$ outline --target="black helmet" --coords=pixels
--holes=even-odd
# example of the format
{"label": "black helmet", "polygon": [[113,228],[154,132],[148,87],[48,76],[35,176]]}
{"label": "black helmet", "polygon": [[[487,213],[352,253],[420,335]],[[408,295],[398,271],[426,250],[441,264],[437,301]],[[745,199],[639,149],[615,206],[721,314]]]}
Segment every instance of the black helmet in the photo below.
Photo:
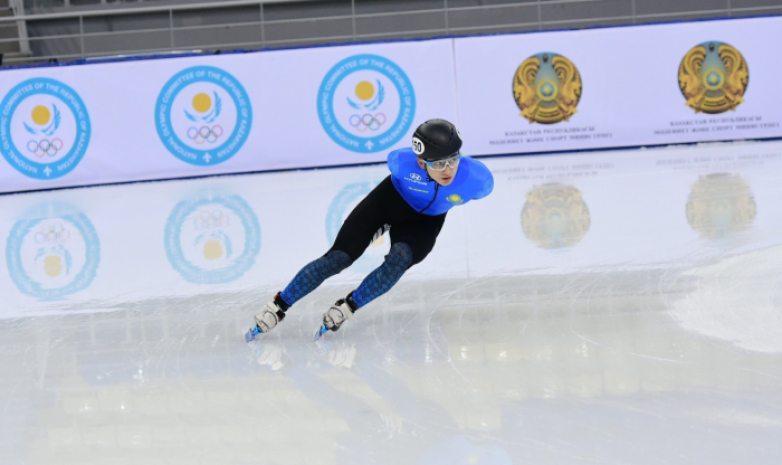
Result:
{"label": "black helmet", "polygon": [[412,141],[413,150],[419,157],[427,161],[432,161],[445,159],[455,155],[460,151],[462,144],[461,136],[457,128],[451,123],[442,119],[433,119],[425,122],[418,127],[415,132]]}

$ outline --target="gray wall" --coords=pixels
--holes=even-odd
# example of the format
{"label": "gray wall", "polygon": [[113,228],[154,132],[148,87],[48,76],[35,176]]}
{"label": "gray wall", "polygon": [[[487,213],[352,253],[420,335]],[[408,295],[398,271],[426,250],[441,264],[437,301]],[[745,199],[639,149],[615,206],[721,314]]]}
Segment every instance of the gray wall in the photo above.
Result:
{"label": "gray wall", "polygon": [[[782,0],[354,0],[284,1],[206,8],[203,2],[190,1],[186,10],[170,8],[183,5],[182,1],[149,0],[144,2],[100,3],[108,0],[27,0],[28,14],[53,13],[72,15],[100,12],[99,16],[76,16],[28,21],[32,51],[38,60],[54,57],[65,60],[81,57],[175,50],[220,50],[272,48],[359,41],[558,29],[566,29],[711,18],[782,14]],[[112,13],[118,9],[139,8],[130,15]]]}

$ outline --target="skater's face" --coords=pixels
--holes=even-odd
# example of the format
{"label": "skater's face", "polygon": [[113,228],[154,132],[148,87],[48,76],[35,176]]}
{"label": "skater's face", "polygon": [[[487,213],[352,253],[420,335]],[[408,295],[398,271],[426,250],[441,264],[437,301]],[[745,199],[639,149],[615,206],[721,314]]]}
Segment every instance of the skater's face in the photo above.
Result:
{"label": "skater's face", "polygon": [[453,166],[451,164],[447,164],[445,169],[442,171],[431,169],[419,158],[417,161],[422,169],[426,169],[430,178],[442,186],[447,186],[451,184],[455,178],[459,166],[458,163]]}

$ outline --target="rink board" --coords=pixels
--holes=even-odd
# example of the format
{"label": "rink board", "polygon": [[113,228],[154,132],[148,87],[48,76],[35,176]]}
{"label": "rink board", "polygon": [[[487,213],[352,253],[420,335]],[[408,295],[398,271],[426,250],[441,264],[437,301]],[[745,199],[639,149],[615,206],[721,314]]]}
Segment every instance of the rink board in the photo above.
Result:
{"label": "rink board", "polygon": [[773,138],[782,136],[778,103],[782,97],[778,60],[769,51],[782,37],[782,18],[774,17],[601,29],[383,43],[81,65],[3,70],[0,78],[0,193],[143,180],[383,162],[389,150],[407,146],[417,124],[437,116],[457,122],[465,139],[464,152],[473,156],[672,144],[702,141]]}

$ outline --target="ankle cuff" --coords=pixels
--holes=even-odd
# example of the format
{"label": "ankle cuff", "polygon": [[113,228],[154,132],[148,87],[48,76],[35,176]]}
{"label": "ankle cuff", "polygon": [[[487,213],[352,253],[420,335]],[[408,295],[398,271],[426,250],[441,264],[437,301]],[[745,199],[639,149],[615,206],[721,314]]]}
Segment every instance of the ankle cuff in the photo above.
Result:
{"label": "ankle cuff", "polygon": [[353,297],[353,292],[351,292],[346,298],[345,300],[353,312],[356,312],[359,308],[359,306],[354,302]]}
{"label": "ankle cuff", "polygon": [[283,312],[287,311],[290,307],[290,305],[283,300],[281,296],[281,292],[279,292],[275,295],[274,300],[274,302],[281,310]]}

